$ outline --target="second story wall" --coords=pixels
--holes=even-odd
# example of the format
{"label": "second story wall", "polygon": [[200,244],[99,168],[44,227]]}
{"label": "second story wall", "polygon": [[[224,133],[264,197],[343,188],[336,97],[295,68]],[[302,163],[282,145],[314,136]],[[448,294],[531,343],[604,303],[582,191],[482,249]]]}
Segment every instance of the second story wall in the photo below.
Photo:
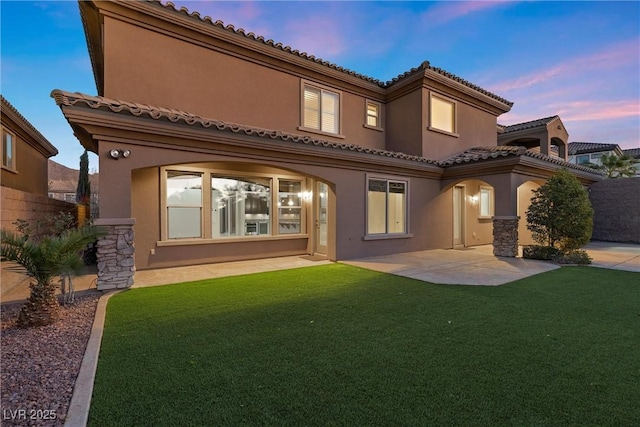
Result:
{"label": "second story wall", "polygon": [[[175,33],[161,32],[159,28],[145,28],[114,17],[105,16],[103,33],[104,41],[104,97],[180,110],[208,118],[260,128],[277,130],[340,142],[353,143],[373,148],[384,149],[384,132],[365,127],[367,100],[382,101],[373,91],[360,91],[352,85],[345,84],[291,64],[261,55],[250,49],[245,49],[199,33],[187,31],[189,38],[176,32],[181,28],[172,28]],[[303,129],[304,101],[304,84],[337,94],[339,98],[338,132],[316,132]],[[239,43],[259,43],[251,40],[235,40]],[[225,34],[236,39],[244,36],[233,34]],[[371,89],[377,89],[377,85],[371,84]]]}

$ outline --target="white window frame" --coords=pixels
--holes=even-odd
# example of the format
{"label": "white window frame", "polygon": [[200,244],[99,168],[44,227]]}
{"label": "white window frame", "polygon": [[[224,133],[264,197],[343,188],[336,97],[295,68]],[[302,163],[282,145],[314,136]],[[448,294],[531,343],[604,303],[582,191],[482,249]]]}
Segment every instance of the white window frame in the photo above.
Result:
{"label": "white window frame", "polygon": [[[430,92],[429,97],[429,124],[428,129],[436,132],[455,137],[459,137],[458,130],[458,102],[448,97],[434,92]],[[437,127],[434,122],[434,99],[440,102],[450,104],[452,108],[452,129],[450,130]]]}
{"label": "white window frame", "polygon": [[[198,239],[202,239],[205,235],[205,224],[204,220],[206,215],[205,206],[205,202],[206,198],[205,191],[207,187],[206,180],[206,174],[201,171],[190,168],[174,167],[176,168],[167,168],[163,170],[162,191],[162,218],[164,226],[163,229],[163,240],[176,241]],[[167,186],[168,176],[170,172],[177,172],[187,174],[199,174],[201,181],[201,200],[199,205],[170,205],[167,201]],[[200,237],[169,237],[169,209],[171,207],[199,209],[200,213],[200,222],[199,227],[200,233]]]}
{"label": "white window frame", "polygon": [[[2,137],[2,145],[1,149],[2,153],[2,168],[13,172],[17,172],[17,164],[16,157],[17,141],[16,134],[3,126],[1,131]],[[5,139],[7,136],[11,136],[11,164],[5,164],[5,152],[6,151],[5,144]]]}
{"label": "white window frame", "polygon": [[[479,194],[478,207],[478,218],[483,219],[487,219],[493,217],[494,213],[494,191],[493,187],[487,186],[480,186]],[[483,193],[488,195],[486,199],[483,197]],[[484,204],[487,203],[486,210]]]}
{"label": "white window frame", "polygon": [[[363,240],[377,240],[382,239],[405,238],[413,237],[410,231],[410,217],[409,212],[410,202],[409,198],[410,190],[409,180],[407,178],[373,175],[367,174],[365,184],[365,235]],[[405,188],[404,197],[404,230],[401,232],[389,232],[389,214],[388,210],[385,211],[385,233],[370,233],[369,230],[370,215],[369,188],[371,181],[384,181],[386,184],[385,209],[389,207],[389,187],[390,183],[403,183]]]}
{"label": "white window frame", "polygon": [[[382,120],[382,103],[368,99],[365,102],[365,106],[364,127],[370,129],[379,131],[383,131]],[[369,114],[369,108],[370,106],[375,108],[376,113],[375,115]],[[375,125],[369,124],[369,118],[375,118],[376,123]]]}
{"label": "white window frame", "polygon": [[[341,91],[325,86],[304,80],[301,80],[300,111],[300,124],[298,130],[319,134],[340,138],[345,138],[341,131],[342,127],[342,100],[343,96]],[[336,131],[333,132],[322,129],[322,116],[323,112],[322,97],[323,93],[337,96],[337,114],[335,114],[335,125]],[[306,126],[305,119],[305,112],[306,108],[305,101],[305,93],[307,89],[318,91],[320,95],[319,98],[318,128]]]}

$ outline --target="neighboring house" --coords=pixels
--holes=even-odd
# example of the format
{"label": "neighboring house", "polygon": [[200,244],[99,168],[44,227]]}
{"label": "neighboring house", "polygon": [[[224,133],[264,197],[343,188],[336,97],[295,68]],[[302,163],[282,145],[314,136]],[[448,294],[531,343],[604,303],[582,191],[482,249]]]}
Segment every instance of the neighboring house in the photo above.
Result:
{"label": "neighboring house", "polygon": [[0,96],[2,116],[2,171],[1,179],[3,187],[8,187],[28,193],[47,196],[47,180],[48,168],[47,159],[58,154],[57,149],[26,119],[4,98]]}
{"label": "neighboring house", "polygon": [[601,159],[602,155],[609,155],[614,154],[617,156],[621,156],[624,154],[618,144],[604,143],[580,142],[569,142],[569,157],[568,161],[573,164],[582,165],[588,164],[597,165],[602,165]]}
{"label": "neighboring house", "polygon": [[[511,109],[511,102],[426,62],[388,82],[379,81],[245,31],[160,2],[82,1],[80,7],[99,96],[54,90],[52,95],[84,147],[100,157],[100,224],[110,233],[99,245],[99,289],[131,286],[135,270],[276,256],[312,254],[334,260],[430,249],[493,244],[496,255],[517,256],[519,243],[526,240],[523,218],[533,190],[560,168],[567,167],[586,185],[601,179],[599,174],[588,168],[570,164],[552,153],[553,144],[563,150],[567,135],[558,117],[530,130],[529,136],[518,135],[506,146],[498,146],[497,117]],[[532,138],[517,145],[510,143],[521,138]]]}
{"label": "neighboring house", "polygon": [[15,229],[14,222],[18,219],[33,221],[45,218],[48,215],[71,210],[73,206],[47,198],[48,174],[48,159],[58,153],[57,149],[12,105],[0,94],[1,112],[2,156],[1,179],[1,225],[3,229]]}

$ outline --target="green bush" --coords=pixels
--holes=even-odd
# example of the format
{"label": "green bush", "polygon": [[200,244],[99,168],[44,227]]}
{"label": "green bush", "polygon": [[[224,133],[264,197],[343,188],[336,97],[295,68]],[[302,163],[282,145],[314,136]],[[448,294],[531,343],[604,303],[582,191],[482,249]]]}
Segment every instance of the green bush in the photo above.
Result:
{"label": "green bush", "polygon": [[527,229],[532,232],[532,238],[538,243],[545,246],[558,248],[564,255],[581,247],[589,242],[592,234],[593,226],[593,210],[586,190],[574,175],[564,168],[554,174],[545,184],[533,192],[531,203],[526,213],[527,221]]}
{"label": "green bush", "polygon": [[575,250],[559,256],[554,261],[560,264],[568,264],[587,265],[592,263],[592,259],[585,250]]}
{"label": "green bush", "polygon": [[559,257],[562,256],[562,252],[558,249],[553,247],[536,245],[523,246],[523,258],[539,260],[554,260]]}

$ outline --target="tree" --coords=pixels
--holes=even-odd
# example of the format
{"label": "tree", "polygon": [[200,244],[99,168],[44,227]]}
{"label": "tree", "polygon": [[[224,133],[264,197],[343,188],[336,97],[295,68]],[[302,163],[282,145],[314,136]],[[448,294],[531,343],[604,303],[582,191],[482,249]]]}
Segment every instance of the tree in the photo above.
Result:
{"label": "tree", "polygon": [[80,167],[76,195],[76,202],[78,206],[78,225],[82,227],[89,216],[90,218],[90,211],[88,216],[86,211],[90,210],[91,189],[88,170],[89,168],[89,161],[86,149],[80,157]]}
{"label": "tree", "polygon": [[59,317],[60,312],[59,305],[55,295],[56,286],[53,282],[56,277],[70,277],[79,274],[84,265],[81,254],[88,244],[94,242],[102,233],[99,229],[92,227],[83,227],[75,229],[69,229],[57,235],[48,235],[39,240],[33,239],[15,232],[4,230],[0,230],[1,248],[1,256],[3,261],[13,261],[18,265],[13,268],[33,279],[30,285],[30,295],[20,312],[18,318],[18,326],[22,327],[47,325],[55,322]]}
{"label": "tree", "polygon": [[638,164],[638,160],[629,155],[618,156],[612,153],[613,154],[603,154],[601,157],[601,165],[594,165],[593,168],[601,171],[606,178],[632,177],[636,175]]}
{"label": "tree", "polygon": [[533,192],[531,203],[526,213],[527,221],[527,227],[532,233],[533,239],[541,245],[558,249],[564,254],[577,249],[588,243],[591,237],[593,228],[593,210],[586,190],[580,183],[575,176],[565,169],[560,169],[545,184]]}

